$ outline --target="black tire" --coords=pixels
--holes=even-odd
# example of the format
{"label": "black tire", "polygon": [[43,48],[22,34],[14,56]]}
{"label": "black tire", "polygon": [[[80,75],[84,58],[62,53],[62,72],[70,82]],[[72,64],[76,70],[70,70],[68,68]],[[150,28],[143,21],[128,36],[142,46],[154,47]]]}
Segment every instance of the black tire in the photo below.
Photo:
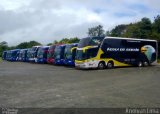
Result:
{"label": "black tire", "polygon": [[106,67],[104,62],[100,62],[98,65],[98,69],[102,69],[100,70],[105,69],[105,67]]}
{"label": "black tire", "polygon": [[143,62],[144,67],[150,66],[148,65],[150,64],[146,61]]}
{"label": "black tire", "polygon": [[114,63],[112,62],[108,62],[107,64],[107,68],[110,69],[114,68]]}
{"label": "black tire", "polygon": [[143,67],[143,62],[141,61],[140,60],[137,64],[138,67]]}

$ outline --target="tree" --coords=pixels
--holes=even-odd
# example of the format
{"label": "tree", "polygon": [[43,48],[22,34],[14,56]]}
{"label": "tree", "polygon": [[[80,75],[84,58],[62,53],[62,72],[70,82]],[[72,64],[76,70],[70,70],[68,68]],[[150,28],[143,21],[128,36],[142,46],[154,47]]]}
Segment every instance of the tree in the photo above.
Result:
{"label": "tree", "polygon": [[105,37],[106,36],[111,36],[111,32],[110,31],[106,31]]}
{"label": "tree", "polygon": [[63,39],[59,41],[59,43],[64,44],[65,44],[69,43],[69,39],[67,38],[63,38]]}
{"label": "tree", "polygon": [[74,38],[70,38],[68,43],[77,43],[81,40],[80,39],[76,37]]}
{"label": "tree", "polygon": [[159,41],[160,41],[160,15],[158,15],[158,16],[154,18],[153,26],[152,35],[151,37]]}
{"label": "tree", "polygon": [[3,51],[7,50],[8,48],[8,43],[5,41],[1,42],[0,43],[0,58],[2,55]]}
{"label": "tree", "polygon": [[121,24],[123,25],[119,25],[115,27],[115,28],[111,30],[110,35],[114,37],[118,37],[123,36],[123,35],[126,31],[127,25]]}
{"label": "tree", "polygon": [[141,22],[139,23],[140,27],[139,25],[140,31],[140,38],[149,38],[151,36],[152,30],[152,24],[149,18],[142,18]]}
{"label": "tree", "polygon": [[34,46],[41,45],[42,45],[42,44],[36,41],[32,41],[28,42],[29,46],[28,45],[29,48]]}
{"label": "tree", "polygon": [[98,25],[98,26],[91,28],[88,29],[88,36],[92,37],[96,37],[96,36],[100,37],[101,36],[105,36],[105,32],[102,25]]}
{"label": "tree", "polygon": [[125,30],[124,34],[122,34],[123,37],[127,37],[136,38],[140,38],[140,32],[139,23],[132,24],[132,23],[128,25],[127,24],[126,32]]}
{"label": "tree", "polygon": [[48,43],[47,46],[49,46],[54,45],[52,43]]}
{"label": "tree", "polygon": [[160,15],[158,15],[158,16],[154,18],[153,29],[158,33],[160,33]]}
{"label": "tree", "polygon": [[150,38],[152,35],[152,24],[149,18],[142,18],[142,20],[138,22],[134,23],[131,23],[126,25],[122,24],[123,25],[118,25],[113,29],[110,31],[108,31],[109,36],[118,37],[125,37],[140,38]]}
{"label": "tree", "polygon": [[24,42],[19,44],[16,46],[19,50],[20,49],[29,48],[29,46],[28,42]]}
{"label": "tree", "polygon": [[60,43],[56,40],[54,40],[53,44],[57,44]]}
{"label": "tree", "polygon": [[30,48],[34,46],[41,45],[39,42],[33,41],[29,41],[31,42],[24,42],[17,45],[16,48],[22,49],[26,48]]}
{"label": "tree", "polygon": [[1,43],[0,41],[0,46],[8,46],[8,43],[6,41],[2,41]]}

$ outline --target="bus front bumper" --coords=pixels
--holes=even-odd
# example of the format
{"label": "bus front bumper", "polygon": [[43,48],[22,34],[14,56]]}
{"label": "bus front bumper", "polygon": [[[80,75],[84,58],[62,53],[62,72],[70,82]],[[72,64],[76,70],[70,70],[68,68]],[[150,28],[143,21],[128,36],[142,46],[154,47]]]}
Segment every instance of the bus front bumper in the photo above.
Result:
{"label": "bus front bumper", "polygon": [[66,59],[63,61],[65,65],[70,66],[75,66],[75,64],[74,60],[68,59]]}
{"label": "bus front bumper", "polygon": [[33,58],[29,58],[29,62],[35,62],[35,59]]}
{"label": "bus front bumper", "polygon": [[59,65],[64,65],[64,60],[62,59],[55,59],[54,64]]}
{"label": "bus front bumper", "polygon": [[87,62],[79,63],[75,62],[75,67],[85,69],[93,68],[97,68],[98,67],[97,63],[93,62]]}

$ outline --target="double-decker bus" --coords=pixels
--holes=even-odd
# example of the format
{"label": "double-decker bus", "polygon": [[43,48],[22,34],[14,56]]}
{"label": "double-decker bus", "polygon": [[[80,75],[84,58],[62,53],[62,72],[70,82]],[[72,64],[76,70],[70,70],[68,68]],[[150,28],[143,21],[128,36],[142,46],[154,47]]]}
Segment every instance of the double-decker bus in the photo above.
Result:
{"label": "double-decker bus", "polygon": [[10,50],[7,50],[6,56],[6,60],[9,61],[10,54]]}
{"label": "double-decker bus", "polygon": [[17,61],[19,56],[20,49],[16,49],[8,51],[7,56],[7,60],[12,61]]}
{"label": "double-decker bus", "polygon": [[22,60],[23,62],[27,62],[27,55],[28,49],[23,49],[22,52]]}
{"label": "double-decker bus", "polygon": [[41,46],[33,46],[31,50],[30,49],[30,54],[29,61],[32,62],[37,62],[37,55],[38,51]]}
{"label": "double-decker bus", "polygon": [[64,45],[58,45],[55,47],[54,58],[54,64],[57,65],[64,65],[64,52],[66,45],[62,44]]}
{"label": "double-decker bus", "polygon": [[17,61],[22,61],[22,55],[23,49],[20,49],[18,56]]}
{"label": "double-decker bus", "polygon": [[6,60],[7,52],[8,51],[3,51],[2,55],[2,59],[5,60]]}
{"label": "double-decker bus", "polygon": [[75,66],[75,61],[76,51],[78,44],[79,43],[73,43],[71,44],[67,44],[65,48],[64,55],[64,64],[70,66]]}
{"label": "double-decker bus", "polygon": [[32,48],[28,48],[27,50],[26,61],[26,62],[30,62],[31,54],[31,52]]}
{"label": "double-decker bus", "polygon": [[96,68],[103,69],[107,67],[107,68],[111,68],[119,66],[139,66],[139,67],[152,65],[153,64],[157,62],[158,48],[157,42],[156,40],[142,39],[126,38],[110,37],[106,37],[102,39],[97,37],[97,39],[94,38],[96,37],[90,37],[92,38],[87,38],[81,39],[81,40],[78,45],[76,59],[75,64],[76,62],[75,66],[79,68]]}
{"label": "double-decker bus", "polygon": [[40,63],[47,63],[47,55],[49,47],[50,46],[43,46],[39,48],[37,55],[37,61],[35,62]]}
{"label": "double-decker bus", "polygon": [[50,64],[54,64],[54,54],[56,45],[53,45],[49,47],[47,57],[47,63]]}
{"label": "double-decker bus", "polygon": [[19,61],[21,61],[26,62],[27,60],[27,53],[28,49],[21,49],[19,53],[18,60]]}

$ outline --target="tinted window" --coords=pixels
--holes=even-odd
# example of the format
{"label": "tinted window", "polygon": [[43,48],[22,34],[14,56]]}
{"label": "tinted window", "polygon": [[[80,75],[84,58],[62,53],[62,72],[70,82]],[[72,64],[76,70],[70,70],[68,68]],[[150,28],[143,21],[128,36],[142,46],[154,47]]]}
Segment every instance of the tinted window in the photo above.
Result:
{"label": "tinted window", "polygon": [[87,52],[87,56],[88,60],[90,58],[96,57],[96,56],[98,52],[98,48],[91,48],[93,49],[88,49]]}
{"label": "tinted window", "polygon": [[122,45],[125,47],[132,47],[135,48],[133,47],[138,48],[140,46],[141,42],[142,41],[134,40],[122,40]]}
{"label": "tinted window", "polygon": [[81,39],[78,45],[78,48],[82,48],[83,47],[88,46],[89,42],[90,42],[90,38],[88,37],[89,38],[85,38]]}
{"label": "tinted window", "polygon": [[105,37],[92,37],[89,43],[90,46],[93,46],[100,45],[104,38]]}
{"label": "tinted window", "polygon": [[123,40],[117,39],[105,39],[104,42],[104,44],[108,46],[109,47],[114,47],[114,48],[122,46],[121,45],[121,41]]}
{"label": "tinted window", "polygon": [[78,45],[78,48],[82,48],[86,46],[95,46],[100,45],[104,38],[105,37],[87,37],[89,38],[85,38],[81,39]]}

